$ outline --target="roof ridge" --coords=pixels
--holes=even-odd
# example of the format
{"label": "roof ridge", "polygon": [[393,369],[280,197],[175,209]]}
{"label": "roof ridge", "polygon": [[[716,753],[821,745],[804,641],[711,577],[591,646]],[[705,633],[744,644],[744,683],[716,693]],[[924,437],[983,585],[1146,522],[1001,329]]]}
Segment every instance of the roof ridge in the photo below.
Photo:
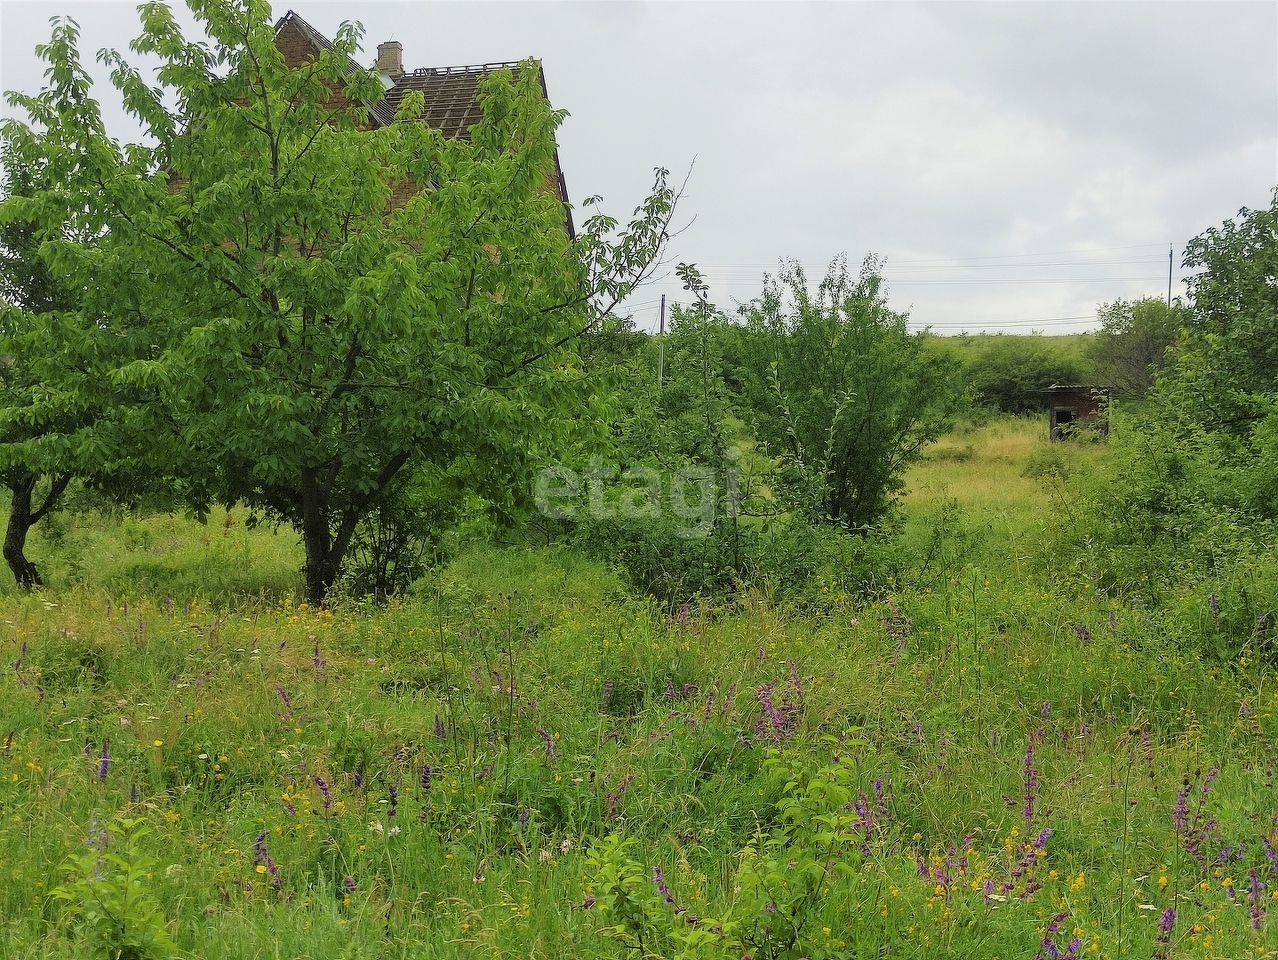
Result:
{"label": "roof ridge", "polygon": [[502,61],[481,64],[432,67],[418,67],[406,73],[411,76],[462,75],[490,72],[496,70],[519,67],[523,61]]}

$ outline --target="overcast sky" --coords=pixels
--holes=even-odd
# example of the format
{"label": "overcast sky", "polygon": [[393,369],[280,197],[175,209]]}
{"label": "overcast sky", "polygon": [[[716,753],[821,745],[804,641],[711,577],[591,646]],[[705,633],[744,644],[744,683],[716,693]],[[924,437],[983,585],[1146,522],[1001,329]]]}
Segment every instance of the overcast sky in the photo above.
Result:
{"label": "overcast sky", "polygon": [[[710,281],[712,299],[726,307],[759,294],[761,276],[785,257],[800,260],[815,279],[842,252],[855,267],[869,252],[885,258],[891,304],[937,331],[1069,332],[1093,327],[1096,304],[1117,298],[1167,294],[1168,245],[1175,245],[1177,294],[1184,241],[1247,207],[1267,206],[1278,177],[1278,6],[1274,3],[1077,3],[300,2],[292,9],[329,37],[344,19],[363,22],[368,63],[382,40],[402,41],[406,68],[541,58],[553,104],[571,113],[559,134],[561,161],[573,200],[602,194],[606,211],[624,219],[650,186],[654,166],[666,166],[679,181],[692,168],[678,220],[692,225],[674,242],[671,259],[696,262]],[[50,16],[68,14],[80,22],[86,59],[102,47],[125,49],[138,30],[133,3],[2,0],[0,4],[0,81],[5,89],[38,90],[42,68],[32,48],[48,38]],[[672,271],[632,300],[636,321],[654,327],[660,294],[687,299]],[[107,111],[120,137],[133,135],[121,111]]]}

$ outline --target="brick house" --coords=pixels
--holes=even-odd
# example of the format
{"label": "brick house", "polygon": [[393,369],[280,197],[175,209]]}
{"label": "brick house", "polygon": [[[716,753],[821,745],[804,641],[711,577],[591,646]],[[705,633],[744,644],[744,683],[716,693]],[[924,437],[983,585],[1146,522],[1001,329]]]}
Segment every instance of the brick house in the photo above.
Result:
{"label": "brick house", "polygon": [[[469,139],[469,129],[483,117],[478,98],[480,81],[489,74],[506,68],[518,73],[519,63],[488,63],[482,65],[404,69],[402,44],[396,41],[378,44],[377,60],[373,67],[381,74],[386,91],[384,98],[376,103],[365,103],[370,125],[375,128],[391,123],[401,100],[409,91],[420,91],[425,101],[423,120],[448,138]],[[289,69],[297,69],[316,57],[321,50],[333,51],[333,43],[290,9],[275,25],[275,41]],[[575,234],[566,185],[556,150],[554,180],[546,183],[546,189],[557,194],[564,206],[566,226],[570,239]],[[548,98],[544,73],[538,65],[538,77],[543,93]],[[366,69],[351,59],[348,64],[348,74]],[[341,91],[335,91],[335,98],[341,98]],[[414,190],[410,183],[403,189]]]}
{"label": "brick house", "polygon": [[1065,439],[1075,432],[1084,428],[1098,431],[1102,436],[1107,436],[1109,431],[1108,413],[1111,390],[1107,387],[1098,387],[1080,384],[1066,385],[1055,384],[1040,391],[1046,395],[1049,414],[1049,439],[1055,441]]}

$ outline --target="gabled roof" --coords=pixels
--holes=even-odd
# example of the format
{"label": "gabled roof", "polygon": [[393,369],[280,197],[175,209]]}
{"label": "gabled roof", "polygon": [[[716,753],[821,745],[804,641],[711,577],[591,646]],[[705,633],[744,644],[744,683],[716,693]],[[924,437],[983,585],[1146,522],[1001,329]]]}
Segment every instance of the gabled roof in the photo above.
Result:
{"label": "gabled roof", "polygon": [[[275,23],[275,32],[277,37],[285,25],[292,23],[305,35],[317,52],[321,50],[335,52],[334,45],[301,17],[290,10]],[[364,102],[364,106],[369,110],[369,115],[375,126],[385,126],[393,121],[394,111],[384,100],[376,103]],[[346,75],[368,70],[352,58],[348,57]]]}
{"label": "gabled roof", "polygon": [[393,78],[394,86],[387,90],[384,103],[388,105],[392,114],[397,110],[401,101],[411,91],[421,91],[425,102],[424,119],[447,138],[469,139],[469,128],[483,119],[478,97],[480,81],[489,74],[506,68],[517,74],[519,63],[491,63],[482,65],[433,68],[420,68]]}
{"label": "gabled roof", "polygon": [[[423,119],[447,138],[469,140],[469,129],[483,118],[479,98],[480,81],[487,75],[506,68],[518,74],[520,63],[498,62],[477,65],[413,69],[391,78],[392,85],[377,103],[363,102],[373,126],[378,127],[391,124],[402,99],[411,91],[419,91],[424,97]],[[317,53],[321,50],[334,51],[334,44],[290,9],[275,25],[276,37],[287,24],[296,25]],[[560,198],[564,202],[569,238],[575,234],[565,181],[556,150],[555,167]],[[367,69],[348,56],[347,75]],[[549,100],[544,74],[539,68],[538,77],[544,96]]]}

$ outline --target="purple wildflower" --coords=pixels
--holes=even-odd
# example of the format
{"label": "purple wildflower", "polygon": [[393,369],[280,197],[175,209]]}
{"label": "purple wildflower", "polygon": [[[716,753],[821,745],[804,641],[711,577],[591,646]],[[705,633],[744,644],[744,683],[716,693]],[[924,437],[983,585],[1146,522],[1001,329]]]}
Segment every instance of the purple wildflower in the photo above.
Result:
{"label": "purple wildflower", "polygon": [[1170,950],[1171,934],[1175,924],[1176,912],[1174,907],[1168,907],[1161,915],[1157,925],[1156,946],[1151,960],[1167,960]]}
{"label": "purple wildflower", "polygon": [[434,736],[441,741],[446,739],[446,733],[444,724],[440,716],[436,713],[434,725]]}
{"label": "purple wildflower", "polygon": [[432,771],[429,764],[424,764],[420,774],[420,785],[423,793],[429,793],[431,788],[432,778]]}
{"label": "purple wildflower", "polygon": [[15,671],[20,671],[24,659],[27,652],[28,646],[25,641],[21,644],[20,653],[18,659],[14,662],[13,667]]}
{"label": "purple wildflower", "polygon": [[1090,644],[1093,638],[1089,628],[1084,624],[1080,623],[1074,625],[1072,629],[1080,643],[1084,645]]}
{"label": "purple wildflower", "polygon": [[1253,868],[1249,871],[1248,878],[1249,882],[1248,895],[1250,920],[1253,930],[1259,930],[1266,915],[1263,905],[1264,897],[1264,888],[1259,879],[1257,871]]}
{"label": "purple wildflower", "polygon": [[616,815],[617,809],[623,796],[633,779],[633,774],[627,774],[612,791],[607,792],[605,797],[607,805],[606,820],[611,820]]}
{"label": "purple wildflower", "polygon": [[267,874],[271,876],[271,886],[277,889],[283,884],[278,866],[270,856],[266,848],[266,841],[269,831],[263,830],[256,838],[254,844],[254,865],[264,867]]}
{"label": "purple wildflower", "polygon": [[609,680],[604,683],[600,704],[600,713],[607,713],[611,700],[614,684],[612,680]]}
{"label": "purple wildflower", "polygon": [[1217,820],[1206,816],[1205,809],[1211,786],[1218,775],[1219,770],[1213,769],[1207,775],[1198,791],[1197,799],[1191,814],[1189,800],[1194,791],[1192,781],[1186,776],[1178,793],[1172,813],[1175,830],[1185,849],[1203,870],[1207,867],[1209,858],[1201,847],[1214,837],[1218,843]]}
{"label": "purple wildflower", "polygon": [[355,893],[357,886],[356,882],[351,875],[345,875],[342,882],[345,888],[348,893]]}
{"label": "purple wildflower", "polygon": [[1217,619],[1219,617],[1220,607],[1218,599],[1215,593],[1213,593],[1209,596],[1208,603],[1213,620]]}
{"label": "purple wildflower", "polygon": [[666,883],[662,869],[659,865],[654,865],[653,870],[653,881],[658,891],[669,906],[674,906],[675,902],[672,896],[667,883]]}
{"label": "purple wildflower", "polygon": [[98,782],[105,782],[108,774],[110,765],[109,740],[104,740],[98,765],[97,772],[97,776]]}
{"label": "purple wildflower", "polygon": [[1027,740],[1027,745],[1023,764],[1024,798],[1023,815],[1026,822],[1034,818],[1035,804],[1037,797],[1038,773],[1035,761],[1035,735],[1032,731]]}
{"label": "purple wildflower", "polygon": [[1278,851],[1267,836],[1261,835],[1261,842],[1267,860],[1272,871],[1278,874]]}
{"label": "purple wildflower", "polygon": [[362,788],[364,784],[364,776],[362,772],[357,770],[353,775],[353,779],[354,785],[357,790]]}
{"label": "purple wildflower", "polygon": [[278,684],[275,689],[278,695],[281,699],[284,705],[291,715],[293,711],[293,706],[290,698],[285,688]]}
{"label": "purple wildflower", "polygon": [[329,783],[323,776],[315,776],[315,783],[322,795],[324,800],[323,804],[325,811],[331,812],[333,809],[333,800]]}
{"label": "purple wildflower", "polygon": [[388,802],[387,817],[394,817],[397,813],[397,809],[399,798],[399,789],[397,784],[392,783],[388,785]]}
{"label": "purple wildflower", "polygon": [[678,699],[678,695],[672,679],[667,676],[665,683],[664,694],[663,694],[666,700],[671,701]]}
{"label": "purple wildflower", "polygon": [[528,807],[524,806],[519,809],[517,816],[521,830],[527,830],[530,818],[530,811]]}
{"label": "purple wildflower", "polygon": [[317,639],[314,641],[313,654],[313,658],[312,658],[314,669],[321,670],[327,666],[327,661],[320,656],[319,643]]}
{"label": "purple wildflower", "polygon": [[539,727],[536,731],[537,735],[543,740],[545,747],[545,756],[550,757],[555,756],[555,750],[554,737],[551,733],[544,729]]}

